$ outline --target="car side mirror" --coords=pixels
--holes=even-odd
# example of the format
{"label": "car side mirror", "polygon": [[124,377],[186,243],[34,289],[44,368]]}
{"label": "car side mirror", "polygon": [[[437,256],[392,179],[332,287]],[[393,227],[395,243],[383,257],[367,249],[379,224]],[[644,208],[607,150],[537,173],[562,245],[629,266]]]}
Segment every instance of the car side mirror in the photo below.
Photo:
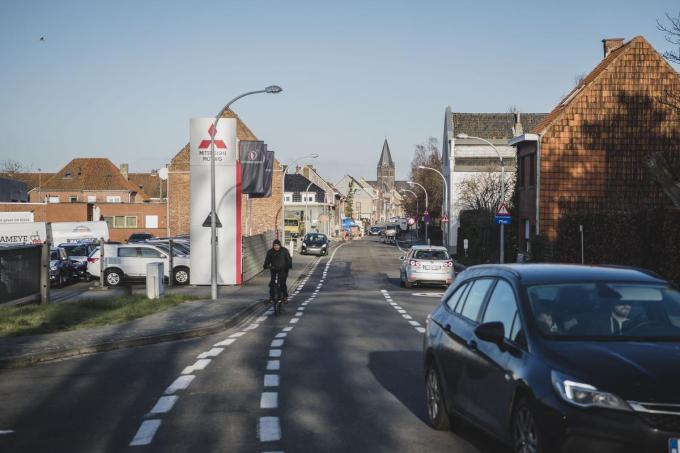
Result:
{"label": "car side mirror", "polygon": [[497,345],[502,349],[503,347],[505,334],[504,330],[504,326],[502,322],[494,321],[481,324],[475,328],[475,335],[481,340],[493,343]]}

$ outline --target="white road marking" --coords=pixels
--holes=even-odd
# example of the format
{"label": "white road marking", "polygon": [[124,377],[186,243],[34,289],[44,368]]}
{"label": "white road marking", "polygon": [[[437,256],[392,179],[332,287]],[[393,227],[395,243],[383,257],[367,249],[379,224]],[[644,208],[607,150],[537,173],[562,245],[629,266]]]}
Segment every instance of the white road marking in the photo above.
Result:
{"label": "white road marking", "polygon": [[408,312],[405,310],[401,309],[397,309],[397,311],[401,314],[405,314]]}
{"label": "white road marking", "polygon": [[263,322],[267,320],[267,316],[261,316],[256,319],[256,323],[257,321],[258,323]]}
{"label": "white road marking", "polygon": [[230,335],[229,337],[232,338],[238,338],[246,334],[248,332],[242,331]]}
{"label": "white road marking", "polygon": [[210,365],[211,359],[199,359],[192,365],[185,368],[182,372],[183,375],[191,374],[196,370],[202,370],[206,368],[209,363]]}
{"label": "white road marking", "polygon": [[426,331],[426,329],[422,327],[416,327],[416,330],[421,333],[425,333]]}
{"label": "white road marking", "polygon": [[213,348],[208,351],[202,353],[197,356],[198,359],[204,359],[210,357],[216,357],[221,354],[224,350],[223,348]]}
{"label": "white road marking", "polygon": [[279,375],[273,374],[266,374],[264,377],[264,387],[278,387],[279,385]]}
{"label": "white road marking", "polygon": [[259,436],[261,442],[270,442],[279,441],[281,438],[281,433],[280,422],[278,417],[261,417],[259,420]]}
{"label": "white road marking", "polygon": [[298,307],[297,310],[300,311],[304,311],[306,307],[304,306],[300,306],[302,307]]}
{"label": "white road marking", "polygon": [[282,353],[282,350],[280,349],[270,349],[269,352],[269,357],[281,357]]}
{"label": "white road marking", "polygon": [[411,315],[405,314],[401,315],[403,316],[403,318],[408,320],[413,319]]}
{"label": "white road marking", "polygon": [[180,396],[172,395],[170,396],[164,396],[160,397],[156,404],[154,406],[149,413],[149,415],[161,414],[169,412],[173,407]]}
{"label": "white road marking", "polygon": [[254,324],[251,324],[245,328],[243,329],[246,331],[257,329],[259,326],[260,325],[256,323],[252,323]]}
{"label": "white road marking", "polygon": [[282,347],[284,342],[284,340],[282,339],[276,339],[272,341],[270,347]]}
{"label": "white road marking", "polygon": [[232,344],[236,341],[236,338],[229,338],[215,344],[214,347],[223,347],[228,346]]}
{"label": "white road marking", "polygon": [[299,318],[294,318],[290,320],[289,323],[294,324],[299,322]]}
{"label": "white road marking", "polygon": [[287,335],[287,333],[283,332],[282,333],[278,333],[276,336],[276,338],[285,338]]}
{"label": "white road marking", "polygon": [[284,332],[288,332],[292,331],[294,327],[292,326],[288,326],[290,327],[285,327],[281,330]]}
{"label": "white road marking", "polygon": [[279,370],[280,368],[280,361],[278,360],[268,360],[267,365],[267,370]]}
{"label": "white road marking", "polygon": [[133,446],[146,445],[150,444],[153,438],[161,423],[161,420],[156,419],[152,420],[147,420],[142,423],[139,429],[130,443],[129,446]]}
{"label": "white road marking", "polygon": [[177,378],[173,383],[169,385],[163,394],[169,395],[167,394],[172,394],[179,390],[183,390],[187,388],[195,378],[195,375],[182,375]]}
{"label": "white road marking", "polygon": [[415,327],[420,326],[420,323],[416,321],[409,321],[409,325],[410,324]]}
{"label": "white road marking", "polygon": [[15,432],[12,430],[0,430],[0,435],[14,434],[13,433]]}
{"label": "white road marking", "polygon": [[274,409],[278,408],[278,392],[262,392],[260,404],[260,409]]}
{"label": "white road marking", "polygon": [[298,311],[294,316],[299,318],[300,317],[304,314],[302,311]]}
{"label": "white road marking", "polygon": [[442,297],[444,293],[442,292],[436,293],[432,292],[434,293],[412,293],[413,296],[422,297],[429,297],[438,298]]}

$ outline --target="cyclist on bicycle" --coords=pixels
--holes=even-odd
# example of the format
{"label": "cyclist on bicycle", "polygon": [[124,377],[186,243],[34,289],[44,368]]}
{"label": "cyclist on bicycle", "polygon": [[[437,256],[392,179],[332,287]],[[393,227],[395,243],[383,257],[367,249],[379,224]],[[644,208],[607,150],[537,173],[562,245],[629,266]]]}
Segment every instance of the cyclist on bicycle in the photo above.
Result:
{"label": "cyclist on bicycle", "polygon": [[282,246],[280,241],[277,239],[273,241],[272,249],[268,250],[264,264],[265,269],[270,269],[271,275],[271,279],[269,284],[270,290],[270,298],[268,303],[274,302],[276,295],[276,282],[278,277],[280,292],[284,304],[288,302],[288,293],[286,281],[288,272],[292,267],[292,259],[288,250]]}

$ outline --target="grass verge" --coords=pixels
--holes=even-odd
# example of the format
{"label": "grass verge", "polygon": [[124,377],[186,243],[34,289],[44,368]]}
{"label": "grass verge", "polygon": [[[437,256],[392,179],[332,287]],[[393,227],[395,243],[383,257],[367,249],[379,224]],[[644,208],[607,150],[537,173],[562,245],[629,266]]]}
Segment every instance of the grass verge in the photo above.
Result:
{"label": "grass verge", "polygon": [[156,300],[150,300],[143,296],[133,296],[114,297],[107,300],[89,300],[57,304],[37,305],[28,305],[12,307],[0,307],[0,338],[39,334],[73,330],[84,328],[116,324],[142,317],[174,307],[193,298],[181,295],[168,295]]}

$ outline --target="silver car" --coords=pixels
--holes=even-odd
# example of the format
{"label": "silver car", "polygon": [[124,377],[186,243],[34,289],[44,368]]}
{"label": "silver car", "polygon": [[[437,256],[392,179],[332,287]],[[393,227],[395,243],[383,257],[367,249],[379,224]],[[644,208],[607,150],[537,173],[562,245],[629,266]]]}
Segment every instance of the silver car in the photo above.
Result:
{"label": "silver car", "polygon": [[400,272],[400,286],[409,288],[417,284],[427,284],[447,286],[452,282],[455,276],[453,261],[446,248],[439,246],[416,245],[411,248],[406,255],[401,257],[402,262]]}

